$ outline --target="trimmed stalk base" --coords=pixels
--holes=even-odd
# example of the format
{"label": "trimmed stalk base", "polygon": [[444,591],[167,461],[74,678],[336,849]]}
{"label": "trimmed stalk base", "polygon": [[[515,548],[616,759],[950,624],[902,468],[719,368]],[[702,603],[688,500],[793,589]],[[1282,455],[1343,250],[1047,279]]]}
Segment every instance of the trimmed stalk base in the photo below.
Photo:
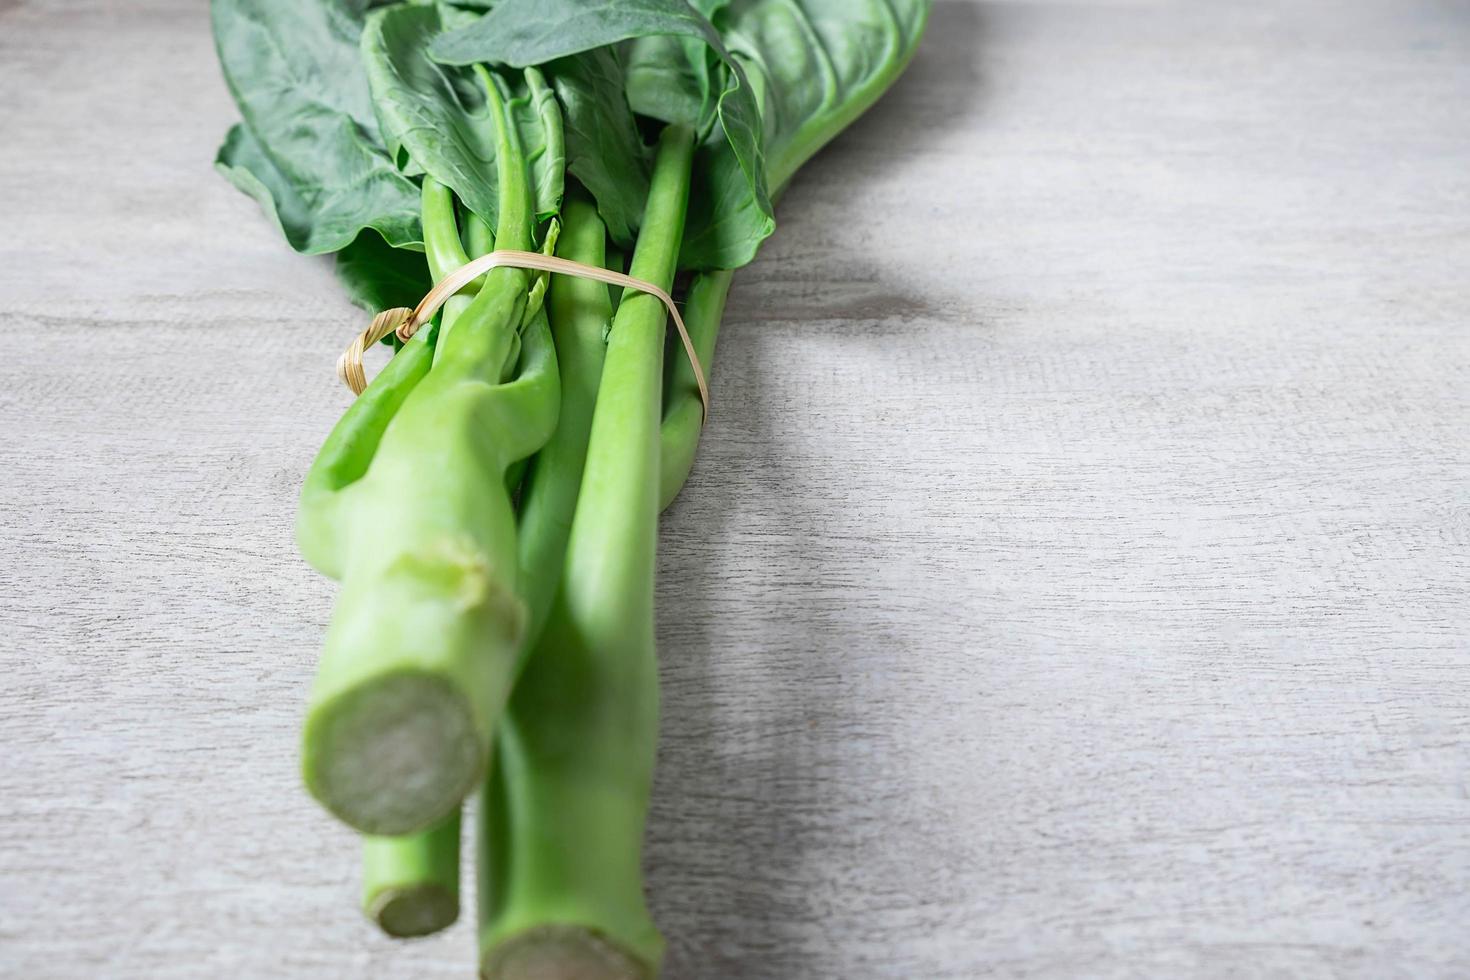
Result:
{"label": "trimmed stalk base", "polygon": [[311,793],[335,816],[362,832],[375,835],[399,835],[418,832],[445,818],[475,788],[483,768],[483,754],[469,701],[445,678],[421,672],[402,672],[376,677],[318,706],[308,717],[305,732],[305,779]]}
{"label": "trimmed stalk base", "polygon": [[372,899],[366,911],[385,933],[394,937],[407,938],[426,936],[447,928],[457,920],[459,909],[458,897],[441,886],[429,884],[406,888],[385,888]]}
{"label": "trimmed stalk base", "polygon": [[482,980],[647,980],[653,975],[644,966],[617,946],[591,930],[575,925],[551,925],[529,929],[497,945],[486,955],[481,972]]}

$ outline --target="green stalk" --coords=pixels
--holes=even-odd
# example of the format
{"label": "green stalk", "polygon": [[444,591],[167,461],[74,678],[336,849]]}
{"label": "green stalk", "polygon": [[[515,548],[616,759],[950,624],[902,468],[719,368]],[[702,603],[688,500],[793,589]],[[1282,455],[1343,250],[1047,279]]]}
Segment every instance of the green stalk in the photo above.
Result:
{"label": "green stalk", "polygon": [[[448,927],[458,918],[461,815],[457,807],[445,821],[422,833],[399,836],[363,836],[362,884],[363,912],[388,935],[407,938],[428,935]],[[422,213],[426,258],[434,282],[470,259],[461,245],[452,192],[431,178],[424,177]],[[451,325],[475,296],[481,283],[477,281],[447,301],[440,315],[440,324]]]}
{"label": "green stalk", "polygon": [[397,937],[414,937],[428,935],[446,928],[456,920],[459,910],[459,877],[461,814],[457,808],[443,823],[421,834],[391,837],[364,836],[363,841],[363,906],[365,912],[386,934]]}
{"label": "green stalk", "polygon": [[[561,582],[541,639],[526,665],[501,728],[484,813],[480,856],[482,973],[496,980],[565,975],[594,980],[650,977],[656,973],[664,945],[647,911],[642,887],[641,852],[657,737],[657,665],[654,647],[653,600],[658,507],[659,437],[665,309],[653,296],[629,294],[619,305],[608,342]],[[687,204],[693,143],[691,130],[671,125],[662,134],[631,274],[669,288],[673,279]]]}
{"label": "green stalk", "polygon": [[[612,314],[605,289],[599,284],[570,277],[556,277],[551,283],[548,305],[561,380],[561,409],[556,433],[535,457],[522,495],[518,531],[520,570],[517,589],[529,609],[528,638],[538,634],[556,588],[580,478],[604,349],[604,333]],[[424,833],[395,837],[364,837],[363,910],[388,934],[396,936],[425,935],[450,926],[458,915],[460,824],[457,810],[450,820]],[[602,264],[605,232],[594,206],[586,199],[569,197],[563,208],[564,231],[557,254],[581,263]],[[488,252],[494,246],[483,231],[477,237],[471,224],[471,249]]]}
{"label": "green stalk", "polygon": [[[421,833],[396,836],[363,836],[362,905],[365,914],[387,934],[398,938],[428,935],[453,925],[459,914],[461,815],[457,807],[447,820]],[[454,198],[449,189],[428,176],[424,177],[422,219],[427,265],[435,282],[471,259],[461,240]],[[446,330],[465,311],[483,282],[483,276],[447,301],[439,317]],[[466,220],[469,250],[478,256],[493,250],[493,235],[484,221],[471,213]]]}
{"label": "green stalk", "polygon": [[[705,421],[704,410],[693,368],[680,343],[672,347],[673,363],[669,371],[660,441],[659,510],[667,508],[679,493],[692,470],[699,441]],[[693,280],[687,293],[683,317],[693,345],[708,380],[713,362],[716,341],[733,275],[729,269],[698,274]]]}
{"label": "green stalk", "polygon": [[[561,404],[556,434],[531,462],[522,491],[518,525],[520,545],[520,592],[528,607],[527,648],[539,638],[558,585],[580,485],[605,352],[605,335],[613,313],[605,285],[571,276],[553,276],[548,289],[547,306],[558,357],[561,385]],[[568,194],[562,209],[563,226],[556,255],[584,264],[601,266],[605,259],[606,232],[594,205],[584,197]]]}
{"label": "green stalk", "polygon": [[[303,742],[303,771],[308,788],[333,814],[365,833],[387,836],[421,832],[448,818],[483,776],[493,731],[513,680],[525,614],[515,591],[517,559],[515,519],[509,495],[500,492],[508,466],[540,449],[554,430],[559,400],[555,355],[543,316],[527,327],[523,371],[516,381],[501,385],[500,376],[524,317],[528,279],[520,270],[495,269],[447,330],[440,328],[433,367],[410,391],[384,430],[362,478],[338,490],[335,544],[343,583],[308,709]],[[525,165],[498,91],[487,75],[482,75],[497,122],[501,244],[524,248],[531,242],[532,218]]]}

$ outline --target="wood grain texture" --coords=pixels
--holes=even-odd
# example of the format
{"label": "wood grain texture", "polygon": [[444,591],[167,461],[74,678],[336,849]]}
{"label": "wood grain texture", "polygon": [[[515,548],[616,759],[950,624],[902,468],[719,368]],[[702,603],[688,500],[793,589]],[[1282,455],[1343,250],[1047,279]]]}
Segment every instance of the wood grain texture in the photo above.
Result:
{"label": "wood grain texture", "polygon": [[[809,166],[783,201],[779,234],[737,282],[714,374],[715,415],[694,478],[663,524],[659,621],[665,683],[663,748],[647,856],[653,908],[669,939],[670,978],[1463,977],[1470,974],[1470,65],[1470,12],[1430,0],[941,3],[915,67],[880,107]],[[199,0],[0,2],[0,304],[12,329],[0,369],[0,971],[15,977],[467,977],[473,930],[401,946],[377,937],[356,912],[356,844],[305,798],[296,770],[299,715],[333,590],[294,555],[291,516],[302,471],[346,400],[331,364],[361,319],[339,296],[325,263],[292,256],[247,201],[210,172],[213,149],[231,117]]]}

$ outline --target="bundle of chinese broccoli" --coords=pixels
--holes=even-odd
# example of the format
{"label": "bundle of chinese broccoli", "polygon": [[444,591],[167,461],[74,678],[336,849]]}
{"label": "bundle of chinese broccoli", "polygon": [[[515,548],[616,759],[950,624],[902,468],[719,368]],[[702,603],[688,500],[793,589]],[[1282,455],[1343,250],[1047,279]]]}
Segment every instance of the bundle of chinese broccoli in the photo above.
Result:
{"label": "bundle of chinese broccoli", "polygon": [[458,916],[462,804],[478,789],[481,971],[488,977],[654,977],[663,947],[645,903],[639,862],[658,734],[654,594],[658,516],[689,476],[705,417],[697,366],[709,369],[733,271],[750,262],[774,226],[772,202],[802,164],[882,95],[913,54],[928,12],[928,0],[464,0],[213,0],[213,26],[223,72],[243,116],[220,148],[217,169],[258,202],[298,252],[335,255],[335,269],[352,300],[372,311],[414,306],[443,277],[492,252],[544,252],[592,269],[613,269],[679,297],[692,349],[666,342],[667,309],[657,296],[577,276],[499,266],[462,287],[407,341],[392,335],[393,355],[333,428],[305,479],[297,526],[305,559],[341,585],[305,718],[303,762],[306,786],[329,812],[364,835],[364,908],[390,935],[417,936],[445,927]]}

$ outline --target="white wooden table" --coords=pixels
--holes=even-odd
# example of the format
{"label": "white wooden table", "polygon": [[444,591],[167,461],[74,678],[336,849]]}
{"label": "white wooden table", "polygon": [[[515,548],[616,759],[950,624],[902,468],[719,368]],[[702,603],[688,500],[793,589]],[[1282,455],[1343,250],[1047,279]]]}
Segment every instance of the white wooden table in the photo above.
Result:
{"label": "white wooden table", "polygon": [[[781,230],[736,286],[715,372],[715,413],[693,481],[664,521],[659,619],[665,683],[664,743],[646,860],[671,978],[1466,977],[1470,962],[1470,10],[1437,0],[1037,3],[939,2],[919,60],[886,102],[811,165],[783,201]],[[302,565],[290,542],[295,493],[306,464],[348,397],[332,378],[332,359],[359,323],[322,262],[298,258],[209,164],[233,110],[218,78],[200,0],[0,0],[0,303],[8,328],[0,381],[0,974],[17,977],[467,977],[474,930],[401,946],[378,937],[356,912],[356,845],[299,788],[297,725],[333,588]]]}

